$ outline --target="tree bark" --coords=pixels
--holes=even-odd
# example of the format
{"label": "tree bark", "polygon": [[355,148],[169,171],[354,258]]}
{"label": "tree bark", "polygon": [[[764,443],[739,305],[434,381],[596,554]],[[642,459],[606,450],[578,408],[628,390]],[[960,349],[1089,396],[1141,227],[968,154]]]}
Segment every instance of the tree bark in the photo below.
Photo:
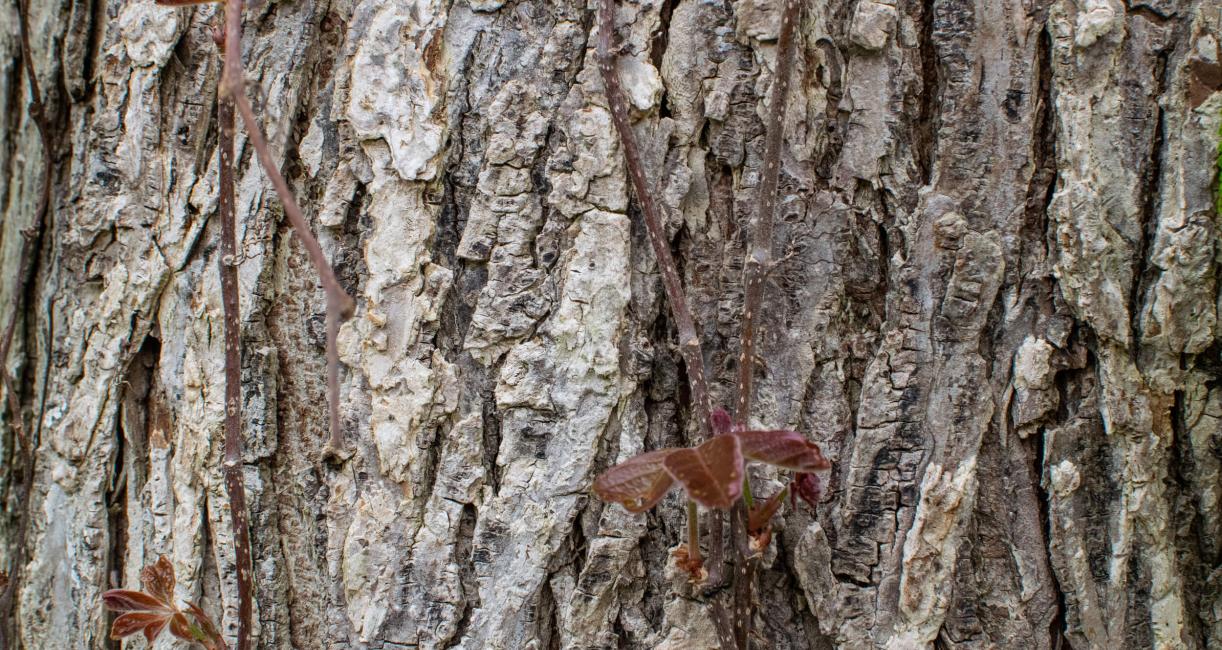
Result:
{"label": "tree bark", "polygon": [[[755,648],[1222,648],[1222,348],[1219,327],[1218,149],[1222,114],[1222,11],[1214,0],[828,0],[806,1],[786,122],[774,266],[765,289],[752,424],[806,432],[835,462],[830,487],[817,512],[785,509],[759,576]],[[716,644],[706,606],[687,597],[667,551],[683,539],[684,502],[677,492],[644,517],[591,498],[593,476],[618,460],[695,437],[683,367],[596,68],[594,6],[582,0],[266,0],[247,7],[244,61],[257,115],[357,312],[340,330],[341,416],[349,458],[326,459],[325,293],[240,129],[237,186],[245,468],[255,560],[257,648],[708,648]],[[0,305],[22,297],[16,341],[8,361],[36,447],[28,500],[20,501],[21,464],[6,414],[0,566],[12,569],[21,518],[29,521],[13,616],[18,648],[110,648],[101,591],[136,586],[140,567],[166,554],[178,569],[180,598],[199,601],[234,635],[237,607],[234,556],[221,464],[224,384],[215,112],[220,63],[210,33],[221,7],[161,8],[149,0],[51,0],[29,4],[34,64],[57,130],[52,205],[33,278],[18,277],[19,250],[41,191],[43,149],[29,114],[13,2],[0,9],[2,72]],[[756,205],[780,3],[767,0],[623,0],[617,14],[619,70],[705,348],[714,403],[732,405],[744,254]],[[780,489],[781,476],[754,468],[757,495]]]}

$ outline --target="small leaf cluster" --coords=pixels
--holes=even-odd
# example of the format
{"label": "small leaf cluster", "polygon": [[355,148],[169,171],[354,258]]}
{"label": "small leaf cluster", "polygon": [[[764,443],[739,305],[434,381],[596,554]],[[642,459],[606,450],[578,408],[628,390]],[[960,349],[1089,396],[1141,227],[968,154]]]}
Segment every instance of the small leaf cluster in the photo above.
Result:
{"label": "small leaf cluster", "polygon": [[102,597],[107,608],[119,614],[113,622],[110,634],[111,639],[119,640],[142,632],[150,646],[167,628],[175,638],[202,645],[206,650],[225,650],[227,646],[218,629],[202,608],[192,602],[185,603],[185,610],[173,605],[173,593],[176,580],[173,566],[165,556],[161,556],[154,564],[143,567],[140,578],[145,591],[117,589],[105,592]]}
{"label": "small leaf cluster", "polygon": [[[819,498],[822,483],[817,474],[831,468],[818,445],[796,432],[785,430],[747,430],[733,427],[729,415],[719,408],[712,417],[716,435],[703,443],[689,448],[667,448],[643,453],[610,468],[596,479],[593,490],[603,501],[619,503],[630,512],[638,513],[652,508],[678,483],[692,500],[707,508],[728,510],[742,497],[746,461],[756,461],[794,472],[795,477],[788,490],[814,505]],[[783,493],[779,493],[751,513],[749,525],[753,533],[763,530],[767,522],[779,507]]]}

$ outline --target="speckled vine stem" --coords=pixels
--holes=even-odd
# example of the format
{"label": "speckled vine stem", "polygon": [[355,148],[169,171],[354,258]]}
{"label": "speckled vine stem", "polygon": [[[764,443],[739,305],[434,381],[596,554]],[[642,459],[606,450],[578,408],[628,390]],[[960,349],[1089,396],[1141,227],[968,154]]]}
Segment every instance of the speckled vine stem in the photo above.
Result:
{"label": "speckled vine stem", "polygon": [[222,90],[218,95],[217,115],[219,128],[219,210],[221,221],[221,254],[218,266],[220,276],[224,318],[225,396],[223,473],[229,500],[231,527],[233,537],[238,590],[238,619],[237,650],[250,650],[253,613],[253,566],[244,483],[241,413],[241,346],[235,204],[235,114],[232,94],[224,92],[225,82],[232,73],[231,68],[236,66],[240,77],[240,60],[241,0],[230,0],[226,5],[226,24],[224,40],[225,70],[222,80]]}
{"label": "speckled vine stem", "polygon": [[605,0],[601,3],[597,56],[613,123],[619,136],[628,173],[643,214],[649,241],[655,254],[665,293],[678,332],[680,352],[684,360],[692,396],[692,406],[704,439],[712,436],[711,410],[701,342],[683,288],[655,199],[658,194],[647,179],[635,135],[630,123],[628,105],[615,65],[612,43],[614,28],[614,0]]}
{"label": "speckled vine stem", "polygon": [[[221,258],[219,262],[224,318],[225,396],[223,471],[229,500],[238,588],[238,650],[250,650],[254,604],[253,565],[243,471],[243,439],[241,423],[241,349],[235,192],[235,151],[236,115],[240,114],[257,158],[269,177],[295,231],[303,243],[320,278],[327,296],[327,352],[330,437],[327,452],[339,455],[342,445],[338,411],[338,357],[336,341],[339,320],[352,314],[355,302],[341,287],[274,160],[245,91],[241,52],[243,0],[225,0],[224,27],[216,38],[223,55],[223,70],[219,86],[217,111],[219,128],[220,186],[219,210],[222,226]],[[175,6],[201,3],[209,0],[158,0],[163,4]]]}
{"label": "speckled vine stem", "polygon": [[795,56],[794,37],[802,0],[785,0],[781,21],[774,80],[770,95],[762,176],[757,195],[758,212],[754,220],[753,236],[744,264],[744,304],[742,318],[738,375],[738,389],[734,420],[736,425],[744,427],[748,424],[753,396],[756,342],[759,332],[758,319],[763,297],[763,283],[772,262],[773,226],[778,189],[785,114]]}
{"label": "speckled vine stem", "polygon": [[258,159],[272,182],[292,226],[306,248],[327,295],[327,351],[330,440],[327,451],[338,454],[342,448],[338,411],[338,356],[336,342],[339,319],[351,316],[354,301],[341,287],[284,179],[275,164],[268,145],[245,92],[241,56],[242,0],[227,0],[225,5],[224,62],[218,106],[218,121],[221,126],[221,185],[222,257],[220,265],[225,324],[226,396],[224,471],[230,502],[239,595],[239,625],[237,650],[250,649],[253,608],[253,566],[242,469],[240,325],[237,278],[237,257],[233,175],[234,159],[235,108],[241,116]]}
{"label": "speckled vine stem", "polygon": [[[795,57],[795,32],[800,16],[801,0],[785,0],[782,11],[774,77],[770,94],[762,175],[757,194],[758,211],[754,223],[752,240],[744,263],[744,296],[738,369],[738,387],[734,421],[736,426],[747,429],[753,395],[757,337],[760,332],[759,317],[763,299],[764,280],[772,264],[773,228],[777,200],[784,130],[784,120]],[[733,615],[736,640],[740,648],[749,648],[753,616],[752,612],[753,590],[758,561],[749,553],[746,526],[747,506],[740,502],[735,505],[731,518],[731,546],[735,553]],[[749,478],[744,476],[744,495],[750,495]]]}
{"label": "speckled vine stem", "polygon": [[[646,176],[639,149],[630,121],[627,101],[616,69],[612,43],[614,32],[614,0],[603,0],[599,8],[599,35],[597,47],[597,58],[613,123],[620,139],[628,174],[643,215],[648,238],[655,254],[667,301],[678,331],[680,353],[684,359],[691,395],[693,414],[703,439],[711,438],[714,430],[701,342],[682,285],[655,199],[658,194]],[[715,587],[722,583],[724,558],[722,513],[715,511],[709,515],[709,583]],[[723,649],[733,649],[735,645],[725,645],[733,638],[727,633],[731,623],[721,603],[713,602],[712,609]],[[697,510],[688,504],[689,530],[698,530]],[[699,558],[699,544],[689,541],[691,558]]]}

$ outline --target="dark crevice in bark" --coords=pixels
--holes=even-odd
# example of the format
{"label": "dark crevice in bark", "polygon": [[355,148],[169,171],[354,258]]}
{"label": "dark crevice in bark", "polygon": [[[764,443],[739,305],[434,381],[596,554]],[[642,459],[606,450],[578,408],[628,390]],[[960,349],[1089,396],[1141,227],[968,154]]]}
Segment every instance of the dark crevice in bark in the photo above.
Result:
{"label": "dark crevice in bark", "polygon": [[365,240],[372,228],[371,218],[365,210],[365,205],[369,197],[369,189],[364,183],[357,183],[343,223],[337,232],[332,232],[337,244],[333,253],[332,264],[337,278],[341,286],[352,295],[359,296],[363,281],[368,275],[367,263],[363,253]]}
{"label": "dark crevice in bark", "polygon": [[483,452],[483,462],[486,472],[486,478],[488,485],[494,494],[499,493],[501,481],[501,470],[497,460],[501,441],[503,437],[502,428],[502,418],[496,406],[494,388],[494,384],[491,381],[481,393],[483,403],[482,414]]}
{"label": "dark crevice in bark", "polygon": [[[24,102],[26,94],[23,68],[17,64],[8,67],[9,73],[3,84],[13,91],[8,94],[9,101],[3,113],[7,147],[3,158],[12,164],[20,150],[18,133],[25,114]],[[21,414],[8,411],[0,407],[4,415],[4,434],[3,447],[4,457],[9,467],[3,478],[2,495],[2,503],[9,504],[12,490],[20,484],[15,475],[15,466],[20,457],[20,449],[13,424],[20,426]],[[17,194],[10,195],[10,190],[16,187],[15,182],[0,183],[0,205],[5,207],[5,215],[7,221]],[[7,237],[21,237],[20,231],[15,228],[0,228],[0,248],[4,246]],[[17,312],[15,307],[12,312],[3,312],[6,320],[15,316]],[[17,510],[5,507],[5,517],[11,517]],[[0,367],[8,368],[8,360],[0,358]],[[0,627],[6,624],[0,621]]]}
{"label": "dark crevice in bark", "polygon": [[[662,0],[662,5],[659,9],[659,16],[660,24],[657,32],[651,40],[648,52],[652,66],[659,71],[662,69],[662,65],[669,42],[669,32],[671,16],[678,0]],[[669,105],[669,91],[663,83],[661,96],[658,102],[658,119],[664,119],[672,117]],[[667,169],[664,158],[662,169]]]}
{"label": "dark crevice in bark", "polygon": [[[4,153],[4,160],[14,161],[19,148],[19,138],[17,136],[24,112],[23,104],[25,96],[25,91],[17,91],[8,93],[8,102],[3,107],[2,122],[4,130],[7,135],[4,139],[6,146]],[[13,65],[8,67],[8,73],[3,82],[3,86],[14,90],[23,88],[24,75],[20,66]],[[0,206],[4,206],[6,213],[9,208],[11,199],[10,191],[13,183],[0,183]],[[2,245],[8,232],[0,227],[0,245]]]}
{"label": "dark crevice in bark", "polygon": [[[1053,526],[1051,508],[1052,496],[1049,487],[1049,468],[1048,429],[1066,424],[1077,415],[1076,406],[1081,403],[1082,381],[1094,376],[1094,357],[1089,354],[1084,368],[1070,368],[1056,372],[1053,381],[1057,394],[1057,409],[1051,423],[1039,429],[1038,434],[1033,436],[1035,471],[1039,479],[1033,486],[1038,492],[1042,538],[1046,545],[1051,545],[1053,537]],[[1055,567],[1050,567],[1049,574],[1056,600],[1056,610],[1049,624],[1049,634],[1055,650],[1072,650],[1073,646],[1068,637],[1068,601]],[[1069,338],[1065,348],[1070,349],[1086,343],[1080,341],[1082,332],[1075,327]]]}
{"label": "dark crevice in bark", "polygon": [[[429,243],[430,257],[438,264],[454,270],[454,281],[443,302],[436,339],[437,347],[450,362],[457,362],[462,355],[465,335],[470,326],[476,305],[475,298],[479,296],[487,280],[486,266],[482,264],[469,265],[457,257],[456,251],[467,220],[464,207],[459,201],[453,175],[445,174],[442,204],[434,233],[433,241]],[[463,298],[467,296],[471,297],[470,303]]]}
{"label": "dark crevice in bark", "polygon": [[[495,388],[504,355],[486,367],[472,358],[464,349],[465,338],[472,322],[479,298],[489,279],[487,263],[463,260],[457,256],[457,249],[467,225],[470,206],[475,196],[478,173],[484,162],[485,151],[480,142],[485,119],[480,116],[481,106],[475,104],[470,93],[476,79],[469,73],[461,76],[451,95],[457,104],[454,109],[455,120],[447,164],[441,183],[441,205],[433,239],[428,245],[430,256],[436,263],[453,271],[453,282],[441,305],[434,344],[445,359],[459,368],[459,375],[466,377],[459,414],[466,404],[480,413],[483,456],[482,463],[487,483],[494,493],[500,492],[501,468],[497,461],[501,439],[501,416],[496,405]],[[472,613],[479,605],[478,590],[466,590],[464,613],[454,643],[466,636]],[[460,70],[473,71],[488,46],[481,34],[467,51]],[[530,173],[536,184],[552,149],[553,124],[549,123],[546,144]],[[541,201],[545,223],[550,212],[547,202]],[[537,183],[534,192],[540,196],[547,196]]]}
{"label": "dark crevice in bark", "polygon": [[[888,193],[885,189],[877,193],[877,203],[882,219],[876,223],[879,247],[878,252],[878,262],[879,283],[875,293],[872,309],[883,324],[892,317],[887,312],[888,303],[887,298],[891,290],[891,264],[893,255],[897,248],[902,250],[904,243],[903,233],[897,228],[897,220],[888,200]],[[892,243],[892,233],[894,233],[896,242]]]}
{"label": "dark crevice in bark", "polygon": [[[1039,257],[1044,260],[1052,248],[1049,231],[1049,208],[1055,194],[1057,177],[1056,160],[1056,134],[1055,113],[1053,109],[1052,85],[1051,36],[1046,28],[1039,31],[1037,50],[1038,104],[1033,121],[1038,127],[1033,137],[1033,171],[1028,185],[1025,206],[1026,214],[1025,227],[1030,230],[1034,241],[1042,244],[1043,250]],[[1021,259],[1024,263],[1030,258],[1023,250]]]}
{"label": "dark crevice in bark", "polygon": [[919,47],[922,85],[918,112],[913,129],[913,146],[914,158],[921,173],[921,185],[928,185],[932,180],[934,170],[939,99],[941,92],[937,51],[934,40],[935,22],[935,9],[933,0],[922,0],[921,5]]}
{"label": "dark crevice in bark", "polygon": [[669,43],[669,37],[671,18],[679,0],[663,0],[658,10],[660,23],[658,30],[654,35],[649,46],[649,53],[651,64],[660,71]]}
{"label": "dark crevice in bark", "polygon": [[[804,81],[806,87],[822,86],[826,72],[826,101],[823,114],[825,136],[823,147],[816,152],[815,172],[819,179],[821,189],[826,189],[834,171],[836,163],[840,157],[844,142],[844,136],[849,120],[850,112],[841,110],[841,103],[843,99],[844,56],[832,41],[826,38],[820,38],[813,46],[822,52],[825,64],[806,66],[807,77]],[[813,56],[807,59],[813,61]]]}
{"label": "dark crevice in bark", "polygon": [[[553,189],[548,174],[548,164],[560,141],[559,131],[556,127],[556,120],[554,115],[549,120],[543,137],[544,149],[538,153],[530,171],[534,193],[540,197],[549,197]],[[545,271],[551,271],[558,256],[554,251],[547,259],[542,259],[546,253],[539,253],[546,244],[545,229],[554,218],[559,219],[563,216],[553,212],[551,202],[543,198],[539,202],[541,212],[539,221],[540,225],[530,244],[533,266]],[[548,313],[540,317],[536,324],[541,323],[550,315],[550,308]]]}
{"label": "dark crevice in bark", "polygon": [[[1051,494],[1046,483],[1047,478],[1044,474],[1047,457],[1047,434],[1045,428],[1041,427],[1037,434],[1033,436],[1035,451],[1034,456],[1036,464],[1034,471],[1038,479],[1033,486],[1038,492],[1042,538],[1045,545],[1050,545],[1052,538],[1052,517],[1050,505]],[[1071,649],[1066,633],[1068,623],[1066,598],[1055,569],[1051,567],[1048,573],[1052,581],[1052,586],[1056,601],[1056,610],[1049,624],[1048,634],[1054,643],[1054,648]],[[1066,373],[1062,372],[1056,374],[1055,381],[1060,396],[1059,409],[1066,409],[1065,400],[1068,396],[1067,379]]]}
{"label": "dark crevice in bark", "polygon": [[1177,16],[1176,12],[1162,12],[1157,8],[1148,4],[1137,2],[1127,7],[1127,15],[1139,15],[1156,24],[1162,25]]}
{"label": "dark crevice in bark", "polygon": [[1165,138],[1165,113],[1160,101],[1166,93],[1169,51],[1165,50],[1158,55],[1158,66],[1154,73],[1158,87],[1153,93],[1155,127],[1149,154],[1149,163],[1145,168],[1142,180],[1142,196],[1143,200],[1139,217],[1142,230],[1142,236],[1134,252],[1133,282],[1129,294],[1131,351],[1135,362],[1142,345],[1141,319],[1145,296],[1149,288],[1158,279],[1159,269],[1149,260],[1159,225],[1158,212],[1161,200],[1160,196]]}
{"label": "dark crevice in bark", "polygon": [[628,650],[634,646],[630,645],[630,637],[627,631],[623,626],[621,619],[618,615],[611,625],[611,630],[614,636],[617,640],[616,650]]}
{"label": "dark crevice in bark", "polygon": [[[108,588],[124,588],[125,562],[128,543],[128,513],[126,509],[130,494],[142,491],[145,480],[142,469],[148,458],[148,431],[154,426],[150,400],[156,376],[161,347],[160,343],[153,335],[144,336],[139,349],[130,361],[124,381],[116,425],[112,472],[106,492],[109,531],[106,575],[110,583],[102,586]],[[112,640],[109,647],[116,648],[121,646]]]}
{"label": "dark crevice in bark", "polygon": [[[199,572],[200,580],[200,593],[198,598],[200,605],[208,609],[204,604],[208,602],[218,603],[217,613],[224,611],[223,606],[220,602],[220,594],[222,579],[214,548],[214,538],[210,514],[211,508],[215,506],[210,497],[200,499],[201,506],[199,538],[200,540],[199,557],[202,558]],[[221,628],[223,633],[235,634],[237,630]],[[221,616],[214,616],[213,621],[221,621]]]}
{"label": "dark crevice in bark", "polygon": [[[570,567],[574,578],[579,578],[586,568],[589,550],[589,543],[582,522],[591,508],[596,508],[595,499],[588,499],[582,507],[574,513],[573,524],[565,541],[561,546],[558,553],[553,558],[553,566],[548,568],[548,582],[563,568]],[[599,531],[595,527],[595,535]]]}
{"label": "dark crevice in bark", "polygon": [[87,26],[89,33],[84,46],[85,50],[82,62],[82,78],[84,82],[83,95],[74,99],[79,103],[92,104],[96,93],[97,86],[95,77],[98,75],[97,62],[106,24],[106,3],[100,0],[89,0],[90,20]]}
{"label": "dark crevice in bark", "polygon": [[1184,391],[1176,389],[1173,393],[1168,416],[1170,427],[1168,478],[1172,519],[1175,523],[1177,559],[1185,564],[1179,568],[1186,584],[1184,613],[1186,626],[1199,648],[1208,648],[1207,635],[1208,623],[1202,619],[1201,596],[1210,594],[1207,579],[1213,567],[1219,566],[1219,557],[1212,557],[1206,546],[1206,532],[1201,514],[1202,502],[1195,496],[1190,477],[1200,471],[1191,454],[1189,437],[1185,426],[1186,410]]}
{"label": "dark crevice in bark", "polygon": [[1131,545],[1124,570],[1127,574],[1124,581],[1126,602],[1126,611],[1122,612],[1124,627],[1124,647],[1139,648],[1155,648],[1152,621],[1150,615],[1152,580],[1150,572],[1150,561],[1147,555],[1147,545],[1140,543],[1135,543]]}
{"label": "dark crevice in bark", "polygon": [[472,621],[473,612],[480,606],[480,600],[474,567],[474,538],[476,522],[478,514],[474,505],[466,504],[462,509],[458,534],[456,539],[455,556],[460,558],[459,576],[463,594],[462,610],[453,635],[443,648],[449,649],[457,647],[468,634]]}
{"label": "dark crevice in bark", "polygon": [[538,613],[535,618],[540,646],[549,650],[561,650],[561,639],[560,632],[563,628],[559,612],[559,606],[549,580],[545,579],[542,588],[540,598],[537,605]]}
{"label": "dark crevice in bark", "polygon": [[[127,520],[126,504],[128,492],[127,477],[125,473],[125,461],[128,450],[125,441],[128,435],[120,421],[116,429],[114,455],[111,482],[105,495],[108,513],[107,527],[109,532],[106,574],[108,582],[102,587],[111,588],[122,588],[127,542],[126,536]],[[121,647],[119,642],[108,638],[105,647],[115,650]],[[107,611],[105,625],[108,630],[115,616],[114,613]]]}

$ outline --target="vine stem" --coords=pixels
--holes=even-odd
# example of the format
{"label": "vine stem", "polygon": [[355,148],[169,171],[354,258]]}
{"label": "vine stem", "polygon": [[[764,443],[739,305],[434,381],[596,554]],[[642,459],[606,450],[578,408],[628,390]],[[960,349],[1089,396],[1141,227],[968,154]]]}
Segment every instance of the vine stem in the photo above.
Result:
{"label": "vine stem", "polygon": [[757,320],[762,304],[764,279],[772,263],[773,230],[784,128],[783,119],[786,110],[795,52],[794,34],[800,12],[801,0],[785,0],[781,21],[774,81],[772,85],[766,132],[763,175],[758,190],[757,200],[758,210],[754,223],[752,242],[744,266],[744,305],[742,319],[738,373],[738,392],[734,423],[744,428],[748,425],[753,397],[756,341],[758,330]]}
{"label": "vine stem", "polygon": [[[253,613],[253,561],[250,541],[243,471],[241,413],[241,352],[239,290],[237,276],[237,263],[234,166],[235,116],[232,98],[222,94],[218,99],[217,113],[219,129],[220,189],[219,206],[222,228],[221,256],[218,265],[220,275],[224,318],[225,396],[223,473],[229,500],[231,527],[234,543],[238,590],[238,627],[237,650],[248,650],[251,646],[251,632]],[[227,32],[226,60],[240,56],[240,48],[232,32]],[[229,0],[227,12],[240,11],[240,1]]]}
{"label": "vine stem", "polygon": [[228,175],[228,184],[222,179],[222,195],[228,194],[228,206],[222,201],[223,238],[222,285],[226,331],[226,403],[225,475],[230,495],[238,567],[239,607],[239,627],[238,650],[248,650],[253,606],[251,556],[244,490],[241,475],[240,386],[240,350],[236,269],[236,244],[233,196],[233,145],[235,125],[234,110],[240,115],[257,158],[271,182],[298,237],[302,242],[320,279],[327,297],[327,383],[330,438],[324,456],[344,456],[339,417],[337,334],[340,320],[351,317],[355,306],[354,300],[342,287],[277,165],[245,91],[241,51],[243,0],[226,0],[225,5],[224,66],[220,84],[218,115],[225,142],[222,147],[222,176]]}
{"label": "vine stem", "polygon": [[685,361],[695,414],[699,422],[703,438],[709,438],[713,430],[710,403],[701,344],[666,235],[660,212],[654,199],[657,195],[646,176],[635,134],[630,124],[627,100],[615,67],[615,59],[611,45],[614,29],[614,8],[611,0],[605,0],[601,5],[598,50],[598,62],[603,79],[612,120],[620,138],[628,172],[643,214],[649,241],[656,257],[668,303],[678,331],[680,353]]}
{"label": "vine stem", "polygon": [[0,610],[4,613],[0,625],[0,647],[6,649],[15,645],[10,638],[10,623],[15,624],[12,614],[25,557],[29,518],[26,506],[33,479],[35,442],[25,430],[24,415],[20,393],[8,370],[8,361],[17,325],[23,312],[26,289],[33,277],[50,207],[54,167],[55,149],[50,121],[36,72],[29,37],[29,8],[26,0],[17,0],[19,36],[23,71],[29,86],[31,98],[27,110],[37,130],[43,151],[43,172],[41,188],[32,223],[22,234],[23,239],[19,254],[18,269],[10,298],[10,310],[0,343],[0,379],[5,393],[15,445],[22,471],[22,477],[17,502],[20,508],[12,552],[12,564],[8,582],[0,596]]}
{"label": "vine stem", "polygon": [[292,226],[305,247],[327,295],[327,354],[330,439],[325,454],[342,455],[342,438],[339,424],[337,335],[339,320],[348,318],[354,312],[354,301],[342,288],[285,180],[276,166],[266,139],[245,93],[241,52],[243,0],[226,0],[223,38],[224,61],[218,96],[218,119],[222,133],[221,141],[222,295],[225,316],[226,398],[224,469],[231,510],[239,593],[239,626],[237,650],[249,650],[253,609],[253,569],[242,472],[242,439],[240,413],[241,389],[240,325],[236,266],[237,259],[233,172],[234,168],[235,110],[240,114],[259,161],[271,181]]}
{"label": "vine stem", "polygon": [[269,177],[283,205],[292,226],[305,247],[320,278],[327,297],[327,357],[329,405],[329,420],[331,436],[328,453],[342,455],[342,437],[339,421],[337,336],[340,319],[347,320],[353,313],[355,304],[353,299],[340,285],[317,240],[313,235],[283,176],[276,167],[270,149],[255,117],[248,99],[240,88],[232,95],[259,160]]}
{"label": "vine stem", "polygon": [[699,525],[697,504],[691,500],[687,500],[687,529],[689,558],[698,563],[702,561],[699,538]]}
{"label": "vine stem", "polygon": [[221,82],[221,97],[229,99],[235,104],[260,163],[272,183],[295,233],[302,242],[320,279],[327,298],[327,353],[330,439],[325,455],[343,456],[343,443],[339,420],[337,335],[340,322],[349,318],[354,312],[355,302],[340,284],[286,181],[276,165],[266,138],[262,131],[245,90],[240,54],[242,0],[229,0],[226,4],[226,23],[225,42],[233,45],[225,51],[236,53],[232,56],[227,55]]}
{"label": "vine stem", "polygon": [[[710,439],[714,431],[701,342],[682,285],[655,199],[660,193],[656,192],[647,178],[634,132],[631,126],[627,101],[616,69],[612,43],[614,32],[614,0],[603,0],[599,7],[599,36],[597,46],[597,58],[613,123],[619,137],[627,171],[643,216],[648,238],[656,258],[666,298],[678,331],[679,349],[684,361],[691,394],[693,412],[703,439]],[[715,590],[723,581],[724,548],[723,517],[718,510],[709,515],[709,583]],[[721,603],[712,602],[712,611],[720,642],[725,649],[733,650],[732,635],[726,633],[730,623]],[[698,527],[697,515],[689,508],[689,529]]]}
{"label": "vine stem", "polygon": [[[801,0],[785,0],[781,15],[781,24],[776,57],[776,69],[770,95],[762,176],[757,195],[758,212],[754,220],[753,237],[744,265],[744,298],[738,370],[738,389],[734,423],[741,428],[747,428],[753,396],[757,336],[760,329],[756,322],[762,305],[764,280],[772,264],[773,228],[777,198],[784,130],[784,121],[795,54],[795,34],[801,8]],[[744,499],[735,505],[731,515],[731,546],[735,555],[734,605],[733,610],[735,632],[739,647],[749,649],[752,623],[751,603],[757,560],[749,557],[746,521],[750,497],[749,479],[744,475]]]}

